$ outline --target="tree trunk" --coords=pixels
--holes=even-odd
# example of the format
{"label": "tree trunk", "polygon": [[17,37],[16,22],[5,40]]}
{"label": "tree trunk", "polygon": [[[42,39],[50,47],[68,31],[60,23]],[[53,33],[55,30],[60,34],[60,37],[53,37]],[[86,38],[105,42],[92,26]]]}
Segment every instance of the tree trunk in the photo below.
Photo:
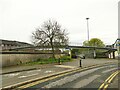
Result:
{"label": "tree trunk", "polygon": [[54,48],[53,43],[51,38],[50,41],[52,49],[52,56],[55,60],[55,57]]}

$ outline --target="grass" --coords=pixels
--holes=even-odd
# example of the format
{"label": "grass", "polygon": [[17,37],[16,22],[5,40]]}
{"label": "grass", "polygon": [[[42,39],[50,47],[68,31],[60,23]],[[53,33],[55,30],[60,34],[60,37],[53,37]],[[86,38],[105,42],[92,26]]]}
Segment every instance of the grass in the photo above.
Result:
{"label": "grass", "polygon": [[[38,59],[35,61],[33,61],[25,63],[25,65],[31,65],[42,64],[46,64],[59,63],[59,59],[55,59],[51,58],[47,59],[40,59],[42,58]],[[71,56],[64,56],[60,58],[60,62],[67,62],[72,61],[70,57]]]}

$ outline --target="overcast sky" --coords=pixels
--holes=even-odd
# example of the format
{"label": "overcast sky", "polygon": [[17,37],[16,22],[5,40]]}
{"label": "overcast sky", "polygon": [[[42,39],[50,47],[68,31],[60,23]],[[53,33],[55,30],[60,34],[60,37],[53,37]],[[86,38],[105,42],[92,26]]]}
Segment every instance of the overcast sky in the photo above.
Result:
{"label": "overcast sky", "polygon": [[57,21],[61,24],[63,28],[66,28],[69,33],[70,42],[74,42],[81,43],[86,40],[87,40],[87,26],[86,17],[90,17],[89,22],[90,38],[99,38],[107,44],[113,44],[118,37],[118,1],[120,0],[0,0],[0,39],[14,40],[26,42],[31,43],[31,33],[35,31],[35,28],[42,25],[44,21],[48,20],[49,19],[53,19]]}

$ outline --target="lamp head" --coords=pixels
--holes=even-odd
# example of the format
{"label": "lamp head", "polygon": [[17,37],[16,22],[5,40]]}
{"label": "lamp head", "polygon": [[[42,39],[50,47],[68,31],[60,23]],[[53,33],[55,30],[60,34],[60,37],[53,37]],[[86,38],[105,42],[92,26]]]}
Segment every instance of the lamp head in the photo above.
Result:
{"label": "lamp head", "polygon": [[87,21],[89,18],[86,18]]}

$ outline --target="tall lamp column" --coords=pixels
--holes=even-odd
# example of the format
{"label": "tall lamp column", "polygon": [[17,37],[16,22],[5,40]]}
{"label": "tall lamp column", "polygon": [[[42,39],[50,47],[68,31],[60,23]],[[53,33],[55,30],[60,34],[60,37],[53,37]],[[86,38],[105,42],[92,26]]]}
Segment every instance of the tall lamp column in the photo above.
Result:
{"label": "tall lamp column", "polygon": [[88,42],[89,40],[89,23],[88,22],[89,18],[86,18],[87,22],[87,30]]}

